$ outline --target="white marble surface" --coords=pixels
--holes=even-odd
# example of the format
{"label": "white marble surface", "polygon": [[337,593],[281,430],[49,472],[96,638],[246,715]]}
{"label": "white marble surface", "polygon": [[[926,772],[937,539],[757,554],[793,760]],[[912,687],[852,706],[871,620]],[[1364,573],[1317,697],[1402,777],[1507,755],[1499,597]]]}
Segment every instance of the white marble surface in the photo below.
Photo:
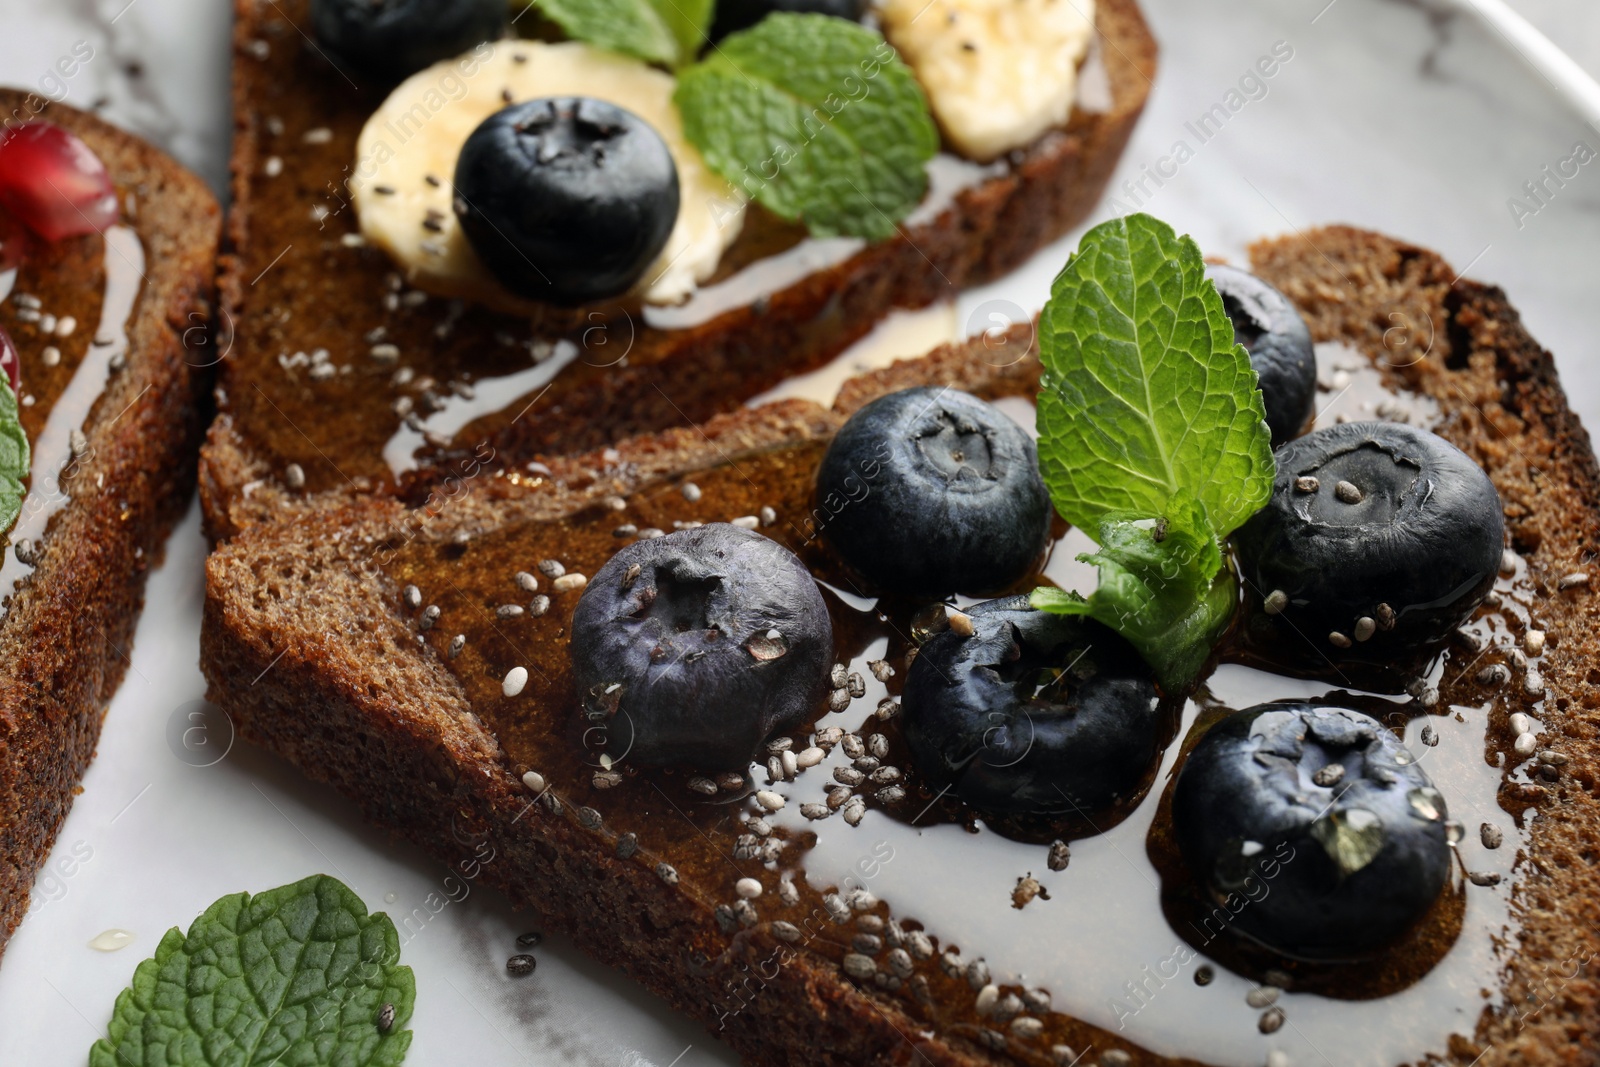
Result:
{"label": "white marble surface", "polygon": [[[1590,164],[1519,228],[1506,201],[1580,139],[1600,149],[1600,132],[1476,10],[1479,0],[1142,0],[1165,51],[1161,78],[1115,181],[1121,203],[1154,211],[1195,235],[1206,251],[1237,256],[1253,237],[1339,220],[1382,229],[1436,248],[1475,277],[1503,285],[1558,361],[1570,395],[1589,425],[1600,425],[1600,302],[1594,299],[1600,232],[1600,161]],[[109,712],[101,750],[51,859],[55,868],[0,967],[0,1064],[77,1065],[105,1023],[115,994],[169,925],[185,925],[216,896],[243,888],[262,889],[322,869],[341,876],[374,907],[406,914],[442,884],[444,867],[371,831],[338,798],[299,779],[286,767],[240,745],[213,767],[194,767],[174,756],[166,730],[203,689],[196,663],[202,545],[192,513],[153,580],[128,679]],[[478,890],[436,916],[405,949],[419,983],[413,1064],[473,1062],[699,1065],[734,1062],[728,1051],[625,980],[556,942],[542,949],[539,972],[520,982],[505,978],[502,962],[525,924],[494,894]],[[220,189],[227,159],[227,3],[210,0],[0,0],[0,82],[42,88],[162,143]],[[1032,312],[1077,236],[1072,235],[1011,278],[960,299],[960,318],[974,328],[991,325],[997,308]],[[1600,15],[1588,0],[1508,0],[1594,70],[1600,65]],[[1214,103],[1277,41],[1289,42],[1295,56],[1216,136],[1199,146],[1183,125]],[[1198,150],[1164,186],[1134,200],[1120,185],[1170,153],[1179,138]],[[60,87],[48,81],[53,64],[79,41],[88,41],[96,55]],[[134,931],[133,945],[107,955],[86,948],[89,938],[112,926]]]}
{"label": "white marble surface", "polygon": [[1506,0],[1509,6],[1567,52],[1592,76],[1600,79],[1600,6],[1589,0]]}

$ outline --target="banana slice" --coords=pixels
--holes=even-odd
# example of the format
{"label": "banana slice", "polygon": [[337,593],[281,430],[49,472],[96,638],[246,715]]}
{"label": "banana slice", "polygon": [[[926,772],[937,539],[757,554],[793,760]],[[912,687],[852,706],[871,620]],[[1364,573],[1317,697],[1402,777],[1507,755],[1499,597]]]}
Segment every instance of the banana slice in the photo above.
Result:
{"label": "banana slice", "polygon": [[1094,29],[1094,0],[880,0],[879,11],[885,35],[911,67],[929,99],[931,109],[947,140],[964,156],[982,162],[1028,144],[1069,118],[1076,91],[1078,65],[1087,51]]}
{"label": "banana slice", "polygon": [[526,311],[532,303],[505,290],[482,263],[458,225],[452,208],[452,179],[461,147],[480,122],[509,104],[549,96],[587,96],[610,102],[639,116],[662,136],[676,164],[681,191],[677,222],[658,260],[643,275],[633,291],[649,303],[679,303],[714,272],[722,253],[740,232],[745,206],[745,196],[709,170],[696,149],[685,138],[672,98],[676,79],[643,63],[577,42],[555,43],[511,40],[481,45],[471,53],[432,66],[403,81],[368,120],[358,140],[356,164],[349,183],[364,239],[392,255],[415,287],[441,295],[460,297],[509,311]]}

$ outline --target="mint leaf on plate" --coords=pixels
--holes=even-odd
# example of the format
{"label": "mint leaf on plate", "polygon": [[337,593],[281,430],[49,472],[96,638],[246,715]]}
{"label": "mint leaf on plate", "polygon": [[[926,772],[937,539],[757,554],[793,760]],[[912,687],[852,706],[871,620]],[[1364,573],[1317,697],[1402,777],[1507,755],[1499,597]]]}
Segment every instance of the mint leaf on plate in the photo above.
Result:
{"label": "mint leaf on plate", "polygon": [[649,62],[675,68],[693,61],[702,44],[706,41],[714,0],[533,0],[533,5],[572,38]]}
{"label": "mint leaf on plate", "polygon": [[1100,587],[1087,599],[1055,590],[1037,590],[1033,602],[1043,610],[1090,615],[1121,633],[1141,651],[1167,689],[1180,688],[1192,679],[1231,618],[1237,600],[1233,576],[1224,566],[1219,542],[1268,501],[1275,470],[1258,382],[1193,241],[1148,215],[1134,214],[1094,227],[1056,279],[1040,321],[1041,389],[1037,411],[1041,469],[1057,511],[1068,521],[1097,537],[1101,552],[1081,557],[1099,566]]}
{"label": "mint leaf on plate", "polygon": [[675,96],[687,136],[714,171],[782,218],[803,221],[814,236],[853,236],[876,240],[887,238],[921,200],[928,184],[924,165],[938,150],[939,138],[924,95],[913,74],[879,33],[843,19],[817,14],[774,13],[750,29],[729,35],[700,63],[682,72]]}
{"label": "mint leaf on plate", "polygon": [[10,529],[20,513],[25,493],[24,480],[28,475],[31,461],[29,442],[21,425],[17,399],[6,376],[0,372],[0,539]]}
{"label": "mint leaf on plate", "polygon": [[[398,966],[399,946],[395,926],[383,912],[369,915],[361,899],[335,878],[318,875],[255,895],[240,893],[220,898],[195,920],[186,936],[175,927],[164,936],[153,957],[138,965],[131,986],[118,996],[107,1035],[90,1049],[90,1067],[148,1067],[183,1064],[198,1067],[313,1067],[391,1067],[402,1062],[411,1040],[411,1031],[400,1029],[412,1014],[416,991],[411,968]],[[385,1033],[376,1019],[384,1004],[394,1005],[393,1025]]]}

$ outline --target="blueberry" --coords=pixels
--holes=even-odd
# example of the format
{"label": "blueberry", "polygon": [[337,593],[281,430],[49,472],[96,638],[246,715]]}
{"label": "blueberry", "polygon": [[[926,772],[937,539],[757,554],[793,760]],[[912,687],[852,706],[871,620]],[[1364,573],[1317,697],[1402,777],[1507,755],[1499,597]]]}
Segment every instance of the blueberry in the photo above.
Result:
{"label": "blueberry", "polygon": [[1351,959],[1374,953],[1410,928],[1431,906],[1447,880],[1450,864],[1445,802],[1406,747],[1372,717],[1344,708],[1288,702],[1262,705],[1232,713],[1211,728],[1190,753],[1177,778],[1172,799],[1173,829],[1186,866],[1219,905],[1235,894],[1249,902],[1234,910],[1230,928],[1284,954],[1307,959]]}
{"label": "blueberry", "polygon": [[502,284],[515,293],[538,300],[577,304],[613,297],[629,289],[661,252],[677,220],[680,187],[675,164],[661,135],[636,115],[603,101],[578,97],[537,99],[502,109],[478,126],[463,145],[455,173],[455,211],[472,246]]}
{"label": "blueberry", "polygon": [[706,770],[744,770],[769,735],[804,723],[826,692],[833,648],[831,619],[818,587],[799,559],[771,539],[729,524],[716,523],[633,543],[615,554],[588,583],[574,613],[570,648],[575,682],[594,736],[611,759],[645,765],[683,765]]}
{"label": "blueberry", "polygon": [[1020,596],[980,604],[969,612],[974,632],[966,637],[950,629],[929,639],[912,662],[902,696],[905,735],[917,769],[935,789],[948,788],[960,799],[979,811],[1023,815],[1088,814],[1134,792],[1160,752],[1161,714],[1151,671],[1127,642],[1094,621],[1036,611]]}
{"label": "blueberry", "polygon": [[866,7],[865,0],[720,0],[716,6],[711,39],[718,40],[727,34],[753,26],[769,14],[779,12],[804,14],[811,13],[835,16],[852,21],[859,21]]}
{"label": "blueberry", "polygon": [[1502,555],[1503,520],[1500,499],[1485,473],[1464,454],[1435,434],[1405,425],[1369,422],[1335,425],[1292,441],[1276,451],[1277,472],[1270,502],[1234,535],[1243,578],[1264,603],[1247,621],[1247,638],[1263,646],[1306,650],[1309,664],[1395,664],[1436,647],[1472,612],[1492,586]]}
{"label": "blueberry", "polygon": [[311,22],[314,35],[336,62],[347,62],[363,71],[394,82],[437,62],[459,55],[477,44],[499,38],[505,29],[508,8],[504,0],[311,0]]}
{"label": "blueberry", "polygon": [[977,594],[1007,589],[1034,569],[1048,544],[1052,508],[1039,471],[1035,445],[1025,431],[996,408],[971,395],[946,388],[923,387],[883,396],[854,413],[829,446],[817,472],[816,521],[841,558],[878,589],[913,596],[938,596],[954,591]]}
{"label": "blueberry", "polygon": [[1256,276],[1234,267],[1214,264],[1206,266],[1206,276],[1215,284],[1235,331],[1235,340],[1246,347],[1262,393],[1272,445],[1276,447],[1296,436],[1312,416],[1315,396],[1316,364],[1312,338],[1307,325],[1290,301],[1280,292]]}

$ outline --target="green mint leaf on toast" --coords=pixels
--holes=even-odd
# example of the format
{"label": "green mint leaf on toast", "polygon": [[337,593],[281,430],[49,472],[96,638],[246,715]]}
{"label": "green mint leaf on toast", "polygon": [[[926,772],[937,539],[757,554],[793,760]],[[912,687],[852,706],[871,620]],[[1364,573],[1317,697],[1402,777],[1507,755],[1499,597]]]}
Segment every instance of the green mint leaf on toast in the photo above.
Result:
{"label": "green mint leaf on toast", "polygon": [[1234,341],[1233,328],[1194,242],[1148,215],[1134,214],[1093,228],[1055,281],[1040,322],[1040,347],[1044,373],[1038,413],[1042,473],[1063,519],[1091,531],[1106,514],[1121,510],[1156,516],[1176,490],[1185,488],[1204,506],[1219,537],[1228,534],[1269,500],[1274,468],[1262,400],[1247,352]]}
{"label": "green mint leaf on toast", "polygon": [[[410,968],[398,965],[399,945],[394,923],[382,912],[369,915],[361,899],[335,878],[318,875],[255,895],[240,893],[220,898],[195,920],[186,936],[175,927],[162,938],[154,957],[138,964],[131,987],[119,994],[107,1036],[90,1048],[89,1067],[153,1067],[158,1064],[200,1067],[322,1067],[391,1067],[403,1061],[412,1033],[402,1028],[413,1012],[416,988]],[[385,1031],[376,1020],[385,1003],[394,1005],[393,1024]]]}
{"label": "green mint leaf on toast", "polygon": [[938,150],[939,140],[924,94],[911,72],[880,34],[856,23],[825,15],[774,13],[750,29],[729,35],[700,63],[682,72],[675,96],[687,138],[699,149],[710,168],[781,218],[803,221],[814,236],[854,236],[874,240],[886,239],[921,200],[928,186],[925,165]]}
{"label": "green mint leaf on toast", "polygon": [[1058,614],[1086,614],[1121,634],[1138,648],[1165,688],[1177,692],[1197,674],[1231,619],[1238,596],[1231,574],[1224,569],[1220,547],[1196,501],[1180,496],[1164,516],[1154,520],[1129,514],[1107,516],[1096,529],[1099,552],[1081,554],[1078,559],[1098,566],[1099,584],[1089,598],[1051,587],[1036,588],[1030,599],[1035,607]]}
{"label": "green mint leaf on toast", "polygon": [[17,398],[6,375],[0,372],[0,545],[20,513],[25,493],[24,482],[30,471],[31,453],[29,442],[20,422]]}
{"label": "green mint leaf on toast", "polygon": [[712,14],[713,0],[533,0],[533,4],[569,37],[649,62],[673,68],[692,62],[705,41]]}
{"label": "green mint leaf on toast", "polygon": [[1043,610],[1091,616],[1115,629],[1139,648],[1165,687],[1176,690],[1191,681],[1231,619],[1237,600],[1233,575],[1224,567],[1219,543],[1269,500],[1275,470],[1258,382],[1194,243],[1151,216],[1134,214],[1092,228],[1057,278],[1040,320],[1041,388],[1037,411],[1041,470],[1058,513],[1099,540],[1100,552],[1082,557],[1100,568],[1099,586],[1089,598],[1040,589],[1033,602]]}

